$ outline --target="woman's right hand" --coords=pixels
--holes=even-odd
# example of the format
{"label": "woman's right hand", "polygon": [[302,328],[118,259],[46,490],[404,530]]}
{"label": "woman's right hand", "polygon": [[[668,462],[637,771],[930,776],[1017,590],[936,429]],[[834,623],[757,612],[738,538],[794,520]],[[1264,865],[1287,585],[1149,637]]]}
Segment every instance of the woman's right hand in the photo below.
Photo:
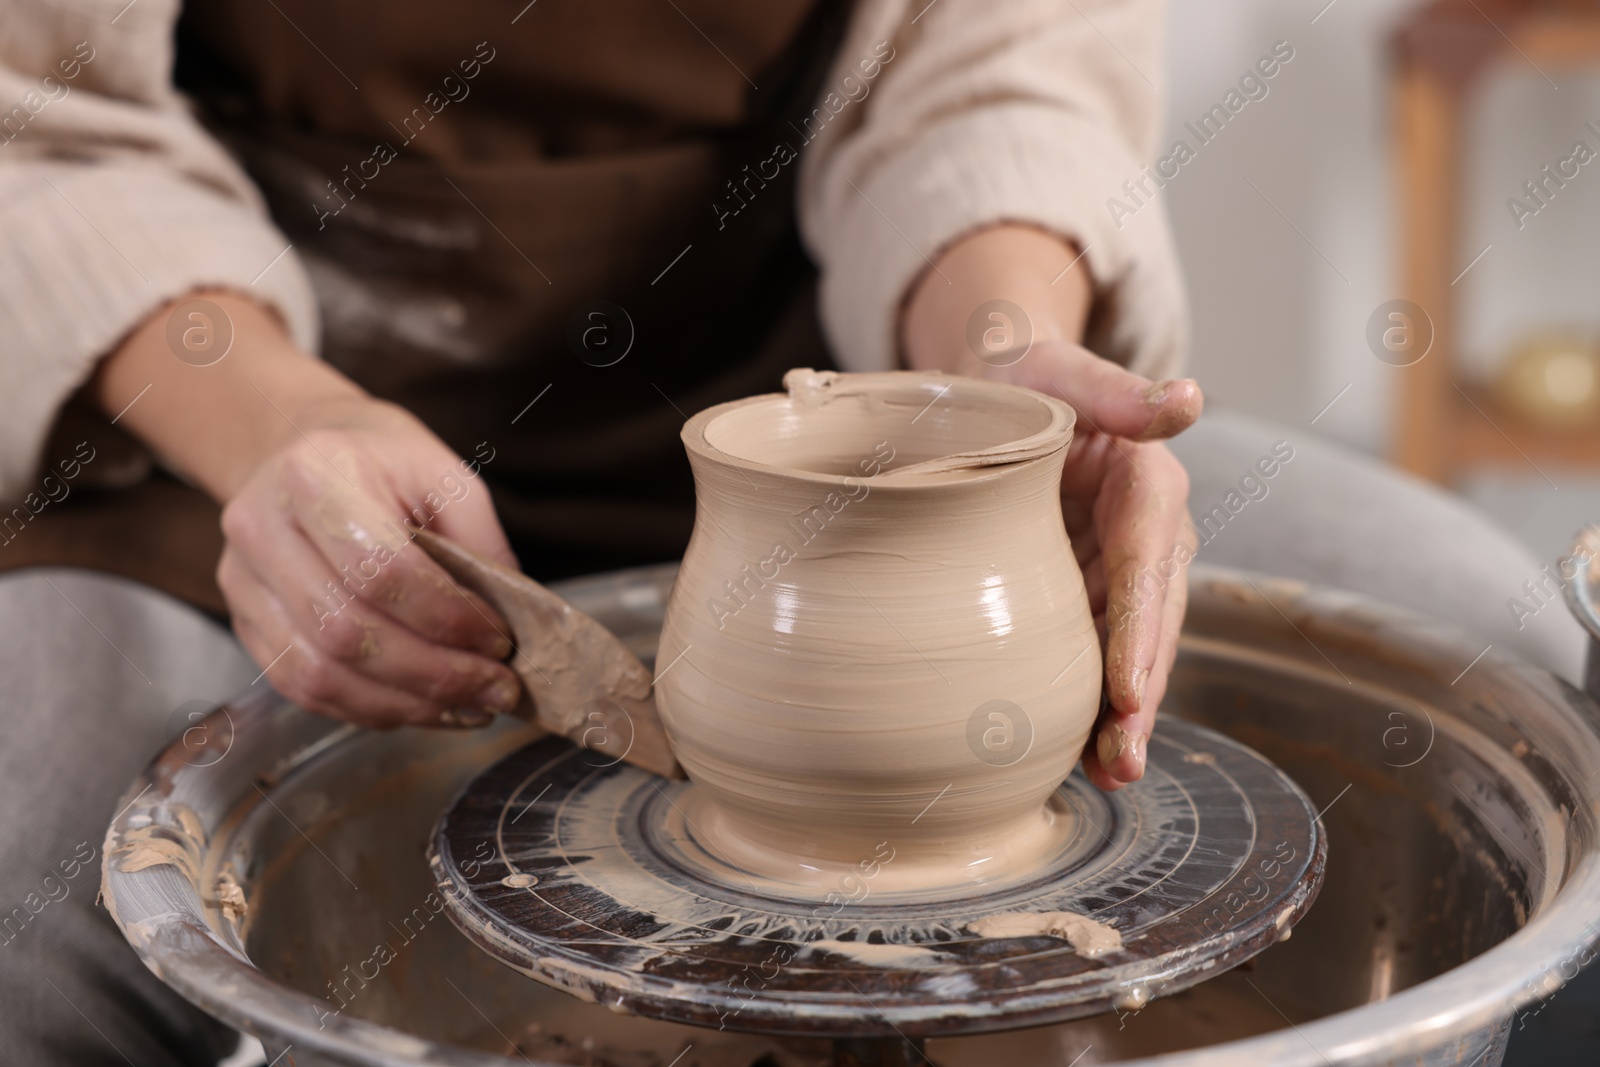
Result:
{"label": "woman's right hand", "polygon": [[315,429],[260,464],[226,506],[221,520],[226,542],[216,577],[232,612],[235,632],[279,692],[312,711],[368,725],[481,725],[517,706],[519,679],[502,661],[512,652],[508,625],[481,597],[458,586],[414,541],[406,525],[426,528],[501,563],[517,566],[474,467],[464,463],[408,412],[375,400],[344,415],[336,426]]}
{"label": "woman's right hand", "polygon": [[[366,725],[481,725],[516,706],[521,683],[503,661],[512,649],[508,624],[481,597],[460,587],[413,541],[406,525],[421,526],[498,562],[516,564],[476,465],[465,463],[409,412],[369,396],[332,368],[295,347],[274,316],[247,298],[221,292],[192,295],[154,314],[103,362],[94,385],[100,404],[165,460],[222,502],[225,548],[216,574],[238,636],[276,690],[312,711]],[[169,320],[189,321],[197,306],[232,343],[216,361],[186,358],[170,348]]]}

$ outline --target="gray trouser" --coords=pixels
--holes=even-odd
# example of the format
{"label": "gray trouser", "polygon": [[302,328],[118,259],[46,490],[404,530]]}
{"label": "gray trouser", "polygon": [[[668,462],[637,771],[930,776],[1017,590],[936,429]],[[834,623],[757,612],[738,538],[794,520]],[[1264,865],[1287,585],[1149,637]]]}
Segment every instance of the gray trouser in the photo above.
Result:
{"label": "gray trouser", "polygon": [[[0,1046],[5,1061],[41,1067],[132,1064],[138,1067],[211,1063],[231,1045],[231,1035],[169,990],[142,967],[96,899],[102,838],[123,790],[197,704],[222,700],[250,684],[258,672],[223,628],[164,596],[126,581],[66,570],[32,570],[0,577],[0,716],[7,728],[0,755]],[[1207,541],[1198,558],[1349,588],[1441,616],[1570,679],[1577,679],[1583,638],[1558,604],[1517,625],[1505,602],[1539,572],[1539,562],[1454,499],[1292,430],[1233,417],[1208,416],[1177,447],[1192,472],[1192,504]],[[1284,439],[1295,453],[1266,479],[1255,464]],[[1239,484],[1254,469],[1256,482]]]}
{"label": "gray trouser", "polygon": [[158,1067],[211,1064],[233,1047],[234,1034],[193,1008],[144,969],[98,900],[101,844],[119,798],[188,711],[226,698],[249,685],[258,672],[224,628],[174,600],[131,582],[75,570],[49,568],[10,573],[0,580],[0,719],[5,725],[0,757],[0,1061],[44,1067]]}
{"label": "gray trouser", "polygon": [[[1540,573],[1549,560],[1536,560],[1521,545],[1456,496],[1320,438],[1305,430],[1224,412],[1209,415],[1172,443],[1191,477],[1190,508],[1202,541],[1199,561],[1281,575],[1357,592],[1442,619],[1580,685],[1585,634],[1566,609],[1552,576]],[[1266,478],[1257,464],[1281,442],[1294,454]],[[1524,609],[1514,612],[1507,601],[1520,600]],[[1526,582],[1534,583],[1538,598],[1528,595]],[[1599,500],[1591,520],[1600,521]]]}

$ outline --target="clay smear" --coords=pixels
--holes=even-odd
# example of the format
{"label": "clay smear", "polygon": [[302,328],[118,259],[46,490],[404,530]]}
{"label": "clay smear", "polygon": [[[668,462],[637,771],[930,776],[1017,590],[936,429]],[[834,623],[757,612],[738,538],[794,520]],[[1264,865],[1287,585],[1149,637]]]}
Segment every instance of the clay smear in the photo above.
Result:
{"label": "clay smear", "polygon": [[[1029,390],[974,379],[907,373],[857,375],[798,370],[785,375],[786,393],[754,397],[702,411],[682,431],[696,479],[697,523],[667,610],[658,662],[676,664],[656,685],[657,704],[679,760],[694,783],[693,821],[707,848],[763,885],[859,898],[861,870],[885,843],[897,857],[872,880],[870,892],[916,894],[959,885],[992,884],[1036,870],[1069,830],[1074,817],[1050,810],[1046,802],[1075,764],[1096,718],[1101,668],[1089,606],[1061,516],[1059,483],[1075,415],[1065,404]],[[983,711],[996,705],[1009,709],[1002,723]]]}
{"label": "clay smear", "polygon": [[199,883],[201,859],[207,838],[206,831],[197,814],[185,804],[171,802],[167,807],[168,814],[179,824],[176,828],[154,822],[129,830],[123,835],[122,842],[110,855],[119,870],[126,873],[136,873],[156,866],[167,865],[175,867],[190,881]]}
{"label": "clay smear", "polygon": [[950,963],[950,959],[933,950],[914,945],[833,940],[820,940],[807,944],[807,950],[813,952],[822,951],[846,957],[857,962],[873,966],[897,969],[914,969],[932,967]]}
{"label": "clay smear", "polygon": [[1068,941],[1079,955],[1093,959],[1121,949],[1123,945],[1121,934],[1113,927],[1074,912],[1057,911],[1042,913],[1013,912],[991,915],[967,925],[966,930],[985,938],[1007,938],[1050,936]]}

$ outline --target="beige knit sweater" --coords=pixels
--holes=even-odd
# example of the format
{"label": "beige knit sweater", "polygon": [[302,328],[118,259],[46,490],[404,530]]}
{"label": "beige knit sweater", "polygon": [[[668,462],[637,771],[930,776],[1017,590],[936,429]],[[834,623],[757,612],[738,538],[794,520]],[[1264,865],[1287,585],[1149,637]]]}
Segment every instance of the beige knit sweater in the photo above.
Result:
{"label": "beige knit sweater", "polygon": [[[862,371],[893,365],[896,311],[906,290],[944,246],[976,228],[1001,221],[1031,222],[1078,242],[1094,281],[1104,329],[1092,342],[1101,353],[1150,376],[1169,376],[1181,364],[1186,332],[1181,285],[1159,200],[1118,224],[1107,204],[1153,155],[1159,126],[1163,0],[861,0],[827,85],[832,92],[881,41],[895,50],[867,97],[842,108],[805,152],[798,208],[803,237],[821,268],[823,325],[841,366]],[[197,287],[235,288],[277,308],[303,346],[317,348],[317,311],[307,276],[243,171],[196,123],[172,82],[173,32],[181,0],[0,0],[0,499],[16,499],[32,488],[44,438],[63,403],[125,334],[163,303]]]}

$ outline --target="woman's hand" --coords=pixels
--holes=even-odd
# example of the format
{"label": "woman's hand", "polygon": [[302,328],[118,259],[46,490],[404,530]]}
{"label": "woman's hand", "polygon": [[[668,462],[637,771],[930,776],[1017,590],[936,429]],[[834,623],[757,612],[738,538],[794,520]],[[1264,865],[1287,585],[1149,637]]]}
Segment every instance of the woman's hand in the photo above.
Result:
{"label": "woman's hand", "polygon": [[[1088,277],[1071,245],[1033,228],[999,225],[951,245],[919,283],[907,305],[902,331],[906,363],[916,369],[939,369],[1026,386],[1065,400],[1079,413],[1062,483],[1063,514],[1104,644],[1107,710],[1082,758],[1087,776],[1102,789],[1112,790],[1143,775],[1147,743],[1175,656],[1187,598],[1186,567],[1196,547],[1187,511],[1188,475],[1162,441],[1191,425],[1202,411],[1203,397],[1192,379],[1152,383],[1078,346],[1090,300]],[[997,345],[974,348],[967,339],[976,313],[982,335],[992,324]],[[997,319],[979,309],[999,298],[1010,304]],[[1026,331],[1027,345],[1006,343]]]}
{"label": "woman's hand", "polygon": [[507,624],[480,597],[459,587],[413,542],[407,525],[425,528],[515,568],[485,488],[472,471],[413,417],[399,409],[374,402],[346,417],[338,428],[315,429],[260,465],[226,506],[221,519],[226,542],[217,577],[232,612],[235,632],[258,663],[267,664],[275,689],[310,710],[368,725],[481,725],[515,707],[520,693],[518,679],[502,661],[512,651]]}
{"label": "woman's hand", "polygon": [[368,725],[480,725],[517,704],[520,682],[502,661],[511,651],[508,625],[481,597],[460,588],[412,540],[407,527],[426,527],[483,555],[516,566],[476,466],[465,463],[407,411],[371,398],[331,368],[296,350],[267,311],[241,297],[206,293],[203,315],[225,317],[233,346],[216,363],[181,359],[168,348],[166,318],[192,314],[183,301],[151,318],[105,361],[95,384],[104,409],[125,412],[121,422],[225,505],[222,521],[226,541],[217,576],[239,638],[279,692],[312,711]]}
{"label": "woman's hand", "polygon": [[1026,358],[1006,368],[985,368],[984,377],[1023,385],[1063,399],[1077,410],[1078,421],[1067,457],[1062,486],[1063,514],[1105,649],[1105,690],[1109,708],[1083,758],[1086,773],[1101,789],[1115,789],[1142,776],[1147,744],[1175,656],[1187,599],[1186,568],[1197,546],[1187,510],[1188,476],[1176,457],[1159,441],[1189,426],[1199,414],[1203,397],[1194,381],[1150,382],[1071,343],[1048,340],[1035,345]]}

